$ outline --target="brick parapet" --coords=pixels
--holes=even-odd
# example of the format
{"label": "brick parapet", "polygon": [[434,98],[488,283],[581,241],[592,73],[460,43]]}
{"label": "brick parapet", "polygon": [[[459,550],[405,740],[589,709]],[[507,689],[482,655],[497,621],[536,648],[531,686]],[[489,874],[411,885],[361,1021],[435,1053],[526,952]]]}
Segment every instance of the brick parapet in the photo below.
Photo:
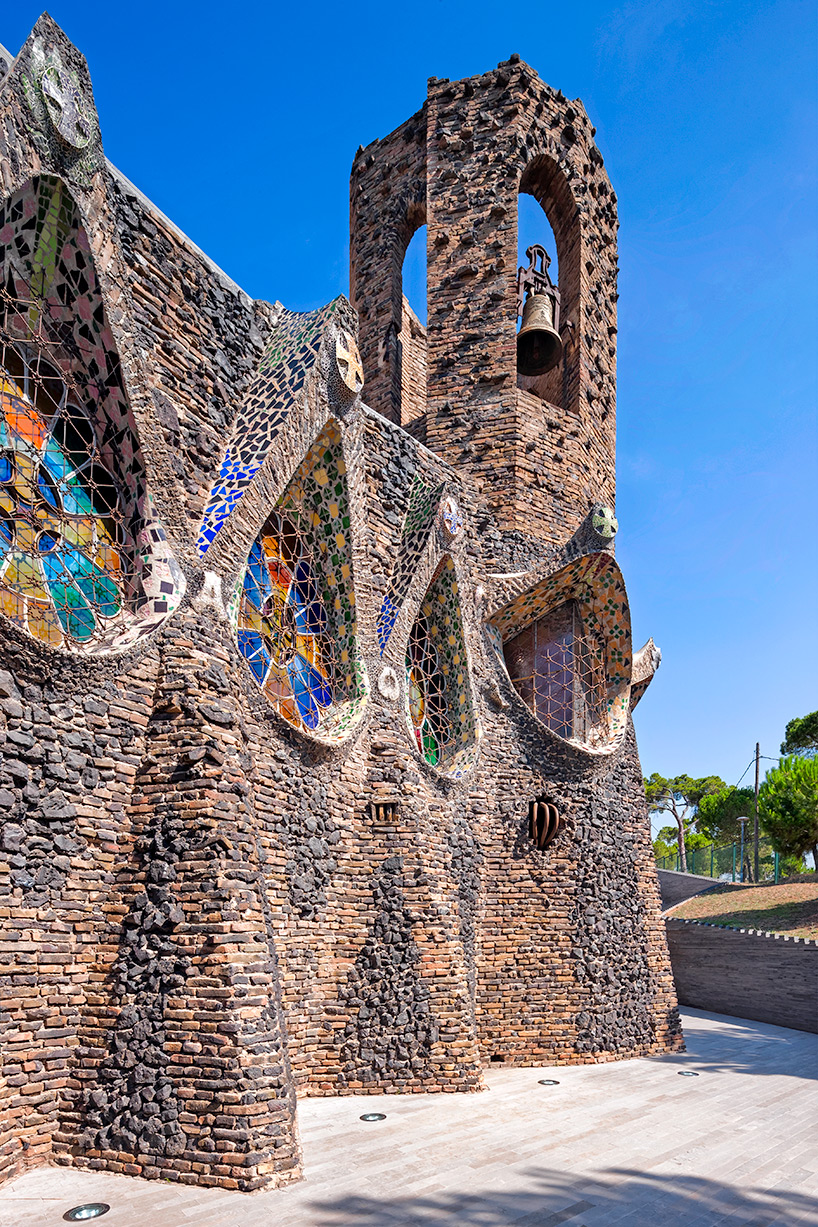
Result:
{"label": "brick parapet", "polygon": [[818,942],[754,929],[742,929],[668,917],[665,922],[679,1002],[688,1006],[810,1032],[818,1033]]}

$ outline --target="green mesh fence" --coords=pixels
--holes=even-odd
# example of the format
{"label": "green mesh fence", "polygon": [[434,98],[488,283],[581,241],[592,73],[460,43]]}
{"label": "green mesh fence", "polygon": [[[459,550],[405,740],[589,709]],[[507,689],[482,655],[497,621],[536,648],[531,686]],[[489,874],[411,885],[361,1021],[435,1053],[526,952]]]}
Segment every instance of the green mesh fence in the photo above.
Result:
{"label": "green mesh fence", "polygon": [[[754,850],[752,842],[744,846],[744,872],[742,877],[741,854],[741,844],[737,842],[721,846],[711,845],[687,849],[687,859],[686,872],[715,879],[733,882],[754,881]],[[780,872],[779,855],[772,850],[768,844],[761,842],[759,846],[759,882],[778,881]],[[683,872],[680,855],[675,854],[657,858],[657,868],[679,872]]]}

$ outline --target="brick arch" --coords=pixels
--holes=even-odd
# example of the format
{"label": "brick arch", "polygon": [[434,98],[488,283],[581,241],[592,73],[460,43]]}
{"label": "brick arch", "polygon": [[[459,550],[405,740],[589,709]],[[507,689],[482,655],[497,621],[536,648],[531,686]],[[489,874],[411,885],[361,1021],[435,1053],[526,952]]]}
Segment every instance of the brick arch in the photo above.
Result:
{"label": "brick arch", "polygon": [[427,222],[426,181],[426,107],[388,136],[359,151],[353,166],[351,184],[350,299],[359,316],[361,352],[365,375],[367,403],[391,421],[401,422],[401,371],[399,339],[403,313],[402,270],[405,253],[416,230]]}
{"label": "brick arch", "polygon": [[532,158],[522,169],[519,180],[518,195],[529,195],[539,204],[553,232],[559,271],[558,285],[560,292],[560,327],[564,348],[563,358],[559,365],[542,377],[531,378],[517,376],[517,387],[533,392],[543,400],[557,406],[566,405],[570,389],[578,387],[578,378],[579,348],[575,342],[581,294],[581,215],[564,169],[553,156],[541,153]]}

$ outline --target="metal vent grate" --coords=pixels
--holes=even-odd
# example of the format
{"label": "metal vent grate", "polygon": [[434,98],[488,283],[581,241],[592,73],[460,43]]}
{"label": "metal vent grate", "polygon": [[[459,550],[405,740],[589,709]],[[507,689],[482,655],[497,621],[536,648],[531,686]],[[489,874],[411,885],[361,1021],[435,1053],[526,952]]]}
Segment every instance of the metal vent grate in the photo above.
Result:
{"label": "metal vent grate", "polygon": [[561,829],[562,819],[555,805],[541,798],[530,801],[529,807],[529,834],[538,849],[543,850],[549,847],[553,842]]}

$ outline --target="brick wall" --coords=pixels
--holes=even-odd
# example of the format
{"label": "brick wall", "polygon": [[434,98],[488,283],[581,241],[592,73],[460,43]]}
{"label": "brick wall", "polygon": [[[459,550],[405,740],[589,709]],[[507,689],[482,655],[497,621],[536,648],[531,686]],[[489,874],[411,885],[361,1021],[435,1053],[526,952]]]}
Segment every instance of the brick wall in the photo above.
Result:
{"label": "brick wall", "polygon": [[407,428],[426,414],[427,360],[427,345],[426,330],[404,296],[402,306],[402,322],[399,336],[401,361],[401,414],[402,424]]}
{"label": "brick wall", "polygon": [[666,925],[675,983],[680,1004],[742,1018],[818,1033],[818,943],[755,931],[744,931],[690,921],[667,918]]}

